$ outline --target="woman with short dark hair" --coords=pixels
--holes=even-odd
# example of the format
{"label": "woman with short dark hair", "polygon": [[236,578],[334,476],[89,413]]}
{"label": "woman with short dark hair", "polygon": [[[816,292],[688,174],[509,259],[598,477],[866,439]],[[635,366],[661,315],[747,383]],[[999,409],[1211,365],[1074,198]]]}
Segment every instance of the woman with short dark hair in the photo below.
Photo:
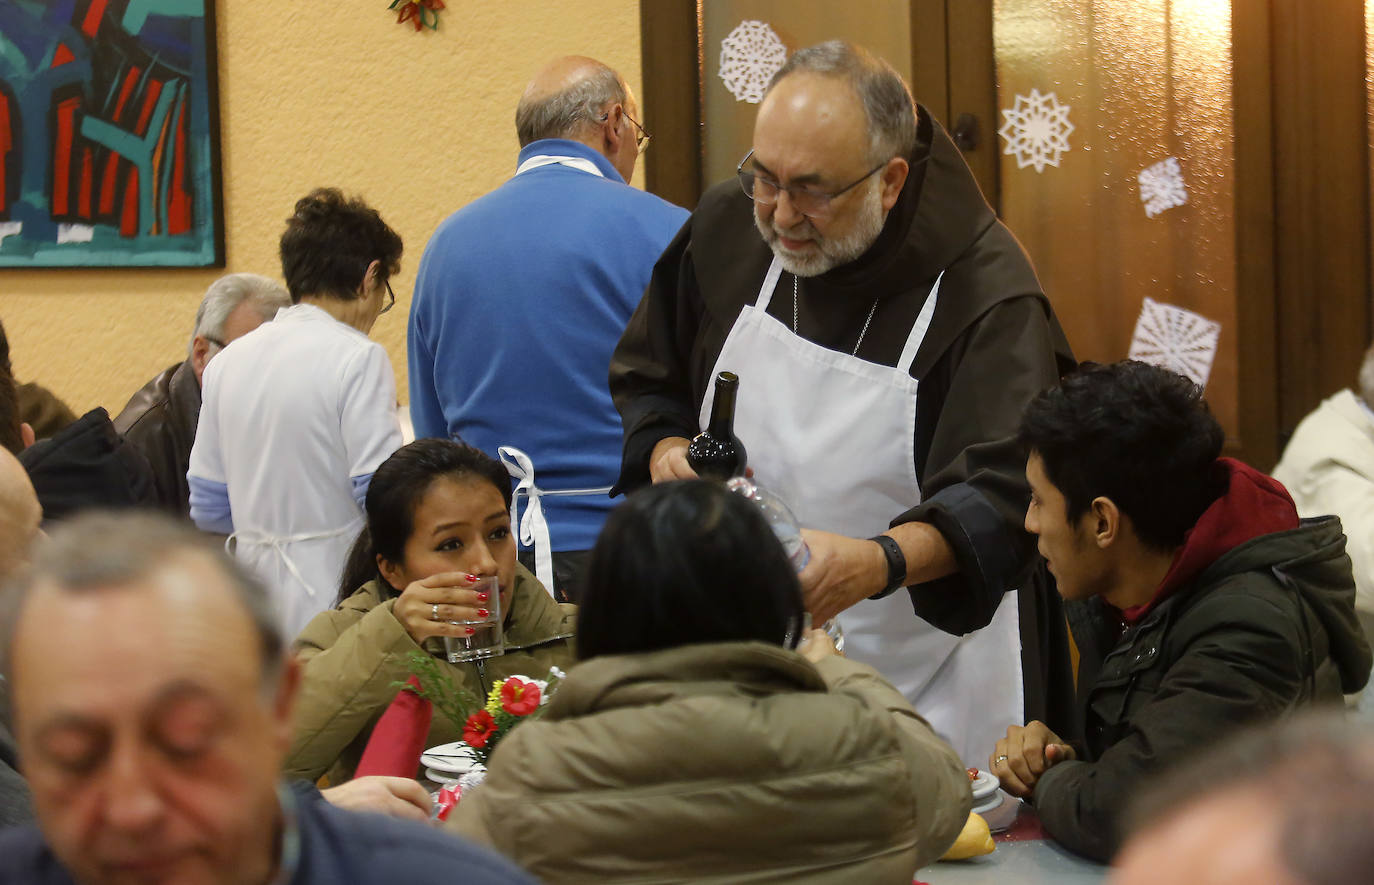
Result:
{"label": "woman with short dark hair", "polygon": [[635,494],[611,515],[591,555],[577,632],[580,663],[564,679],[541,719],[520,725],[498,745],[485,782],[462,800],[448,826],[465,835],[489,843],[546,881],[747,881],[903,883],[950,847],[968,817],[971,801],[968,776],[957,756],[874,669],[838,656],[823,631],[810,631],[800,653],[787,647],[800,632],[803,610],[800,587],[784,550],[755,506],[714,483],[690,481],[657,485]]}
{"label": "woman with short dark hair", "polygon": [[394,303],[389,278],[399,270],[401,239],[362,199],[346,198],[339,190],[320,188],[299,200],[280,240],[283,272],[292,303],[267,323],[231,342],[207,364],[202,381],[202,403],[188,473],[190,516],[202,529],[231,536],[233,553],[274,590],[287,636],[295,636],[314,615],[328,607],[342,562],[363,521],[362,502],[374,470],[403,442],[396,412],[395,378],[385,348],[367,338],[375,320]]}

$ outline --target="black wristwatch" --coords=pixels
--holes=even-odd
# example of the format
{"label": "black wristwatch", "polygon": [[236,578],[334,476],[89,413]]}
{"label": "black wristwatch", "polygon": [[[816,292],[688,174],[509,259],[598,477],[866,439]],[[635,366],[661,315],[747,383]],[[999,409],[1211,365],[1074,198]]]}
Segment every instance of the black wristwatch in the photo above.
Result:
{"label": "black wristwatch", "polygon": [[886,587],[869,599],[884,599],[906,584],[907,565],[904,554],[896,540],[889,536],[880,534],[869,539],[879,544],[883,551],[886,558],[888,570]]}

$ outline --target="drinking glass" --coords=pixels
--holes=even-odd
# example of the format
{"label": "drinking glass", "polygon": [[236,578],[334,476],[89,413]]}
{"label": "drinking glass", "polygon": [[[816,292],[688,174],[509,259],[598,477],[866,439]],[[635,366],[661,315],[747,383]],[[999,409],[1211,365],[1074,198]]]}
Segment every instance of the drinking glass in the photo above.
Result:
{"label": "drinking glass", "polygon": [[479,620],[453,621],[449,623],[473,628],[474,632],[460,636],[443,636],[448,662],[455,663],[472,661],[504,654],[504,645],[499,587],[497,576],[482,577],[471,589],[488,593],[487,607],[488,617]]}

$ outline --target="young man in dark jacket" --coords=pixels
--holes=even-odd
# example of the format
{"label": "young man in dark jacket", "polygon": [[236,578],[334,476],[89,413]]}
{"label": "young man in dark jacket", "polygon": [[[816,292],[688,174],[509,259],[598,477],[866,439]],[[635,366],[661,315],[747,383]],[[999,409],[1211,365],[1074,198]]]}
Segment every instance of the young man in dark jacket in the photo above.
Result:
{"label": "young man in dark jacket", "polygon": [[1058,583],[1081,654],[1078,679],[1080,740],[1070,742],[1037,721],[1010,727],[988,760],[1007,791],[1033,801],[1049,834],[1075,852],[1105,861],[1120,847],[1120,813],[1145,781],[1245,724],[1277,718],[1302,705],[1339,699],[1366,684],[1372,657],[1355,615],[1353,578],[1340,521],[1330,516],[1301,521],[1284,486],[1238,461],[1218,457],[1225,436],[1193,383],[1165,369],[1130,361],[1105,366],[1089,365],[1028,405],[1018,434],[1029,455],[1026,470],[1033,495],[1024,521]]}

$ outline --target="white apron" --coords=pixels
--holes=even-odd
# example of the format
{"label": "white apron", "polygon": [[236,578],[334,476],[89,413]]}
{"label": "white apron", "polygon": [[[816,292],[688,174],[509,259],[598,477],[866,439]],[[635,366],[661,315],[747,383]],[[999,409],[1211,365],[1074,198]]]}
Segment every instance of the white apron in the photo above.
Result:
{"label": "white apron", "polygon": [[[514,446],[500,446],[498,453],[509,474],[518,482],[511,499],[511,525],[518,528],[520,543],[533,549],[536,565],[535,574],[550,595],[555,597],[551,539],[548,524],[543,512],[541,498],[545,496],[608,496],[612,487],[576,489],[542,489],[535,482],[535,467],[527,454]],[[605,178],[603,173],[593,162],[585,158],[561,155],[536,155],[530,157],[518,166],[516,176],[547,165],[562,165]],[[519,516],[520,499],[523,494],[528,501],[523,520]]]}
{"label": "white apron", "polygon": [[259,576],[274,593],[274,600],[286,637],[297,637],[316,615],[333,607],[337,588],[331,584],[319,586],[306,575],[327,575],[346,561],[351,547],[365,522],[360,514],[345,525],[333,530],[289,535],[280,535],[244,530],[235,531],[226,540],[224,549]]}
{"label": "white apron", "polygon": [[[913,432],[917,415],[917,381],[908,374],[935,311],[940,283],[938,278],[918,317],[896,367],[883,366],[820,346],[799,336],[766,311],[783,268],[775,257],[754,305],[745,305],[730,332],[712,372],[731,371],[740,376],[734,429],[749,454],[756,480],[788,501],[804,526],[864,539],[888,530],[890,519],[920,502],[921,492],[915,469]],[[901,691],[968,764],[981,764],[1008,726],[1024,721],[1017,592],[1007,592],[988,627],[962,637],[951,636],[915,616],[909,594],[899,591],[881,600],[865,600],[840,615],[848,657],[874,666]],[[709,388],[699,416],[703,427],[709,416],[714,391]]]}

